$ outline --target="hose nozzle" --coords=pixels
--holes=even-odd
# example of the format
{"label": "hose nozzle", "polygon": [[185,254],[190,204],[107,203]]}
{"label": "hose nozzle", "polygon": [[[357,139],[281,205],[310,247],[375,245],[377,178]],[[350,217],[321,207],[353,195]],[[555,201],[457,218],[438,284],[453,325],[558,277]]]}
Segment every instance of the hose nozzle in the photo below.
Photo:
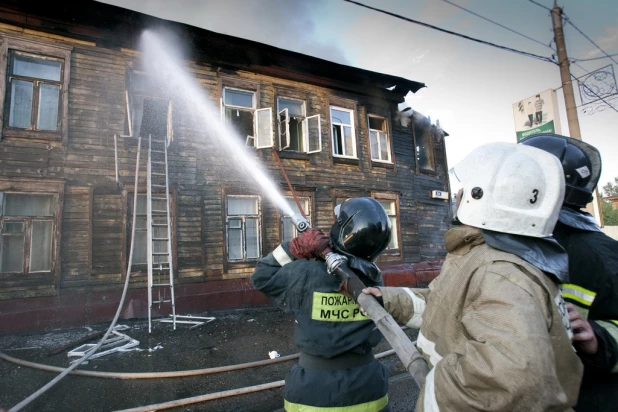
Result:
{"label": "hose nozzle", "polygon": [[308,221],[300,214],[296,214],[291,216],[291,218],[292,222],[298,231],[298,232],[302,233],[303,232],[311,227]]}

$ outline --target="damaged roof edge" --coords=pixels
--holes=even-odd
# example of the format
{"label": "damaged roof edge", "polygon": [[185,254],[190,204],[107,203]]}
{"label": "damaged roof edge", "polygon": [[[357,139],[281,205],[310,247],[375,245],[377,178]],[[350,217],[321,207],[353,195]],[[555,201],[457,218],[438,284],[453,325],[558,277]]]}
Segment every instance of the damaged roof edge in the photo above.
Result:
{"label": "damaged roof edge", "polygon": [[[282,69],[290,73],[297,73],[324,83],[324,79],[335,80],[342,89],[381,89],[386,95],[404,97],[410,90],[414,93],[427,85],[420,82],[338,63],[254,41],[215,32],[178,22],[162,19],[131,10],[91,0],[62,5],[58,5],[53,2],[42,3],[34,0],[5,0],[0,7],[0,21],[10,24],[94,42],[100,47],[137,49],[138,40],[143,30],[150,28],[163,28],[179,36],[190,46],[193,60],[229,67],[263,69]],[[207,49],[208,55],[203,55]]]}

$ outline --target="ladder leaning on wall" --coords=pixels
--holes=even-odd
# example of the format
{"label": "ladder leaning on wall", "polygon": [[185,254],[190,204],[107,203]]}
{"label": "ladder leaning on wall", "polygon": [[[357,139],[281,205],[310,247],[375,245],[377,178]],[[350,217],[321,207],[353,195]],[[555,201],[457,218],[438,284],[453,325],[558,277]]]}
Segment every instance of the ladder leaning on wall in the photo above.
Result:
{"label": "ladder leaning on wall", "polygon": [[[152,329],[152,309],[154,304],[170,303],[172,312],[169,318],[156,319],[158,322],[172,323],[175,331],[177,323],[193,325],[191,329],[213,321],[215,317],[181,316],[176,314],[174,288],[174,277],[172,253],[172,228],[170,216],[170,195],[168,173],[168,150],[170,139],[166,137],[160,140],[148,135],[146,214],[147,246],[146,258],[147,262],[148,306],[148,314],[149,334]],[[142,138],[137,136],[137,158],[136,162],[131,241],[127,274],[131,273],[132,263],[135,245],[135,233],[138,204],[141,142]],[[119,136],[114,134],[114,143],[116,174],[116,182],[120,183],[119,177],[117,140]],[[134,138],[130,136],[119,135],[123,138]]]}
{"label": "ladder leaning on wall", "polygon": [[172,312],[171,317],[174,331],[176,327],[176,317],[173,275],[173,266],[171,242],[170,208],[169,195],[168,162],[168,139],[153,139],[149,134],[148,143],[147,181],[147,240],[148,306],[149,333],[151,329],[152,308],[154,304],[170,303]]}

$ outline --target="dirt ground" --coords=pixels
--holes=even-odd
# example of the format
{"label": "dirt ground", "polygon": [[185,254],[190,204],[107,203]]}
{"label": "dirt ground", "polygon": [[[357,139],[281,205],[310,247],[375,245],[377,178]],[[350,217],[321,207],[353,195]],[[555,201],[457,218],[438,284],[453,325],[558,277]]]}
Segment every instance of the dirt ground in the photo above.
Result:
{"label": "dirt ground", "polygon": [[[148,322],[142,319],[117,322],[131,328],[122,332],[140,341],[138,348],[143,350],[112,354],[89,361],[79,369],[112,372],[157,372],[209,368],[268,359],[268,352],[274,350],[283,356],[298,353],[293,341],[294,318],[275,308],[263,308],[198,314],[192,315],[217,317],[214,321],[191,330],[189,325],[177,325],[175,332],[170,324],[154,322],[152,333],[148,334]],[[237,371],[190,377],[159,379],[126,380],[73,376],[68,376],[25,408],[24,411],[75,411],[108,412],[282,380],[291,366],[292,360],[276,364]],[[97,331],[107,329],[109,322],[87,327],[53,330],[40,333],[0,334],[0,351],[10,356],[33,362],[67,368],[70,361],[66,351],[48,357],[48,352]],[[37,370],[0,360],[0,405],[8,409],[24,399],[55,377],[57,373]],[[283,404],[282,389],[277,388],[255,393],[242,395],[176,408],[170,411],[237,411],[260,412],[280,410]],[[381,359],[390,371],[391,380],[389,395],[393,412],[413,411],[418,389],[395,355]],[[391,348],[384,339],[376,349],[376,354]],[[412,331],[407,331],[409,336],[414,337]]]}

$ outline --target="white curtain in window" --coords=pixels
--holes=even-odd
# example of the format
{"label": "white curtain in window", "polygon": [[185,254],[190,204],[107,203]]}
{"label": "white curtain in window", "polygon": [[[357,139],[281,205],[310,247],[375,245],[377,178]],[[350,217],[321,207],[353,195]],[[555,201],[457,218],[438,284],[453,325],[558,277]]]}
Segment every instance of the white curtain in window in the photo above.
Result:
{"label": "white curtain in window", "polygon": [[57,130],[58,124],[58,115],[59,103],[60,87],[56,85],[40,84],[39,95],[39,103],[37,123],[37,128],[40,130],[46,130],[53,131]]}
{"label": "white curtain in window", "polygon": [[227,197],[227,203],[228,215],[254,215],[258,213],[257,198],[235,197]]}
{"label": "white curtain in window", "polygon": [[23,272],[23,267],[24,242],[25,238],[23,232],[24,222],[9,222],[5,221],[3,224],[1,244],[0,261],[0,272],[2,273]]}
{"label": "white curtain in window", "polygon": [[16,193],[4,193],[4,209],[3,214],[6,216],[53,216],[54,200],[54,195],[48,195],[20,194]]}
{"label": "white curtain in window", "polygon": [[259,247],[259,243],[258,222],[257,218],[247,218],[245,222],[246,228],[246,259],[253,259],[258,258],[260,254]]}
{"label": "white curtain in window", "polygon": [[31,124],[32,105],[34,89],[33,83],[21,80],[11,79],[11,94],[10,105],[9,126],[19,128],[29,128]]}
{"label": "white curtain in window", "polygon": [[52,231],[53,223],[50,219],[45,221],[32,221],[32,235],[30,255],[30,272],[50,271],[51,269]]}

